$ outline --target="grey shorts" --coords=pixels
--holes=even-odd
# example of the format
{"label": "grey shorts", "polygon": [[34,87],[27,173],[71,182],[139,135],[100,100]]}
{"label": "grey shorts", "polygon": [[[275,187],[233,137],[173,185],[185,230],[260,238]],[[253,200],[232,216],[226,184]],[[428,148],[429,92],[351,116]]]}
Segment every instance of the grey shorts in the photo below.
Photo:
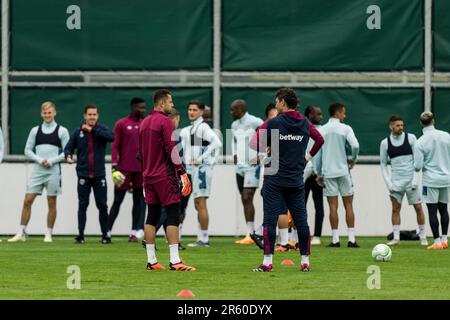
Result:
{"label": "grey shorts", "polygon": [[35,194],[42,195],[44,187],[46,190],[47,196],[57,196],[61,194],[61,173],[33,173],[29,179],[27,187],[26,193],[31,193]]}
{"label": "grey shorts", "polygon": [[323,194],[328,197],[335,196],[339,196],[339,195],[343,197],[348,196],[353,196],[353,184],[352,179],[350,174],[344,176],[333,178],[324,178],[324,185]]}
{"label": "grey shorts", "polygon": [[418,204],[422,202],[422,198],[421,195],[420,190],[421,189],[417,188],[413,190],[411,189],[407,190],[405,189],[401,191],[393,191],[389,193],[390,196],[396,199],[396,200],[400,205],[402,202],[402,200],[405,194],[406,194],[408,202],[409,205]]}
{"label": "grey shorts", "polygon": [[450,187],[436,188],[423,186],[423,190],[422,194],[424,198],[424,202],[426,203],[435,204],[439,202],[444,203],[449,203],[449,197]]}

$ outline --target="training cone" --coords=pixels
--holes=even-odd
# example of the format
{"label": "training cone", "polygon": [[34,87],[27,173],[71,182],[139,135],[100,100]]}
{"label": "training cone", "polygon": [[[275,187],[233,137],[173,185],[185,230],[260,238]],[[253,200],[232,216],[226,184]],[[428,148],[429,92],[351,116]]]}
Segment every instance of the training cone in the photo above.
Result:
{"label": "training cone", "polygon": [[177,295],[177,297],[190,298],[196,297],[195,296],[192,292],[191,290],[181,290]]}
{"label": "training cone", "polygon": [[294,265],[294,262],[292,260],[288,259],[284,260],[280,263],[283,265]]}

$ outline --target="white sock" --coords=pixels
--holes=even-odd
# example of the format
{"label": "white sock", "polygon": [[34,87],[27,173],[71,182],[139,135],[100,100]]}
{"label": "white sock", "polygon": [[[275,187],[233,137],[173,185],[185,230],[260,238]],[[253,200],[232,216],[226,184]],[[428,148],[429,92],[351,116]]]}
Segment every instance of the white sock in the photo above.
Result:
{"label": "white sock", "polygon": [[419,224],[419,235],[420,239],[424,239],[426,238],[425,229],[425,224],[421,224],[420,226]]}
{"label": "white sock", "polygon": [[200,224],[198,224],[197,239],[198,241],[202,241],[202,232]]}
{"label": "white sock", "polygon": [[448,243],[448,240],[447,235],[442,235],[441,237],[441,241],[444,242]]}
{"label": "white sock", "polygon": [[292,236],[291,240],[296,243],[298,242],[298,234],[296,229],[293,229],[292,232]]}
{"label": "white sock", "polygon": [[355,229],[353,228],[348,228],[348,241],[349,241],[353,243],[355,243]]}
{"label": "white sock", "polygon": [[273,255],[269,254],[270,255],[264,255],[263,265],[268,266],[272,264],[272,261]]}
{"label": "white sock", "polygon": [[393,225],[393,239],[396,240],[400,240],[400,225]]}
{"label": "white sock", "polygon": [[131,233],[132,236],[136,236],[136,230],[132,230]]}
{"label": "white sock", "polygon": [[201,230],[201,241],[205,243],[209,242],[209,239],[208,230]]}
{"label": "white sock", "polygon": [[332,243],[334,243],[334,244],[338,242],[339,242],[339,234],[337,229],[333,229],[332,232]]}
{"label": "white sock", "polygon": [[156,256],[155,253],[155,245],[153,244],[146,244],[147,258],[148,263],[153,264],[157,262]]}
{"label": "white sock", "polygon": [[52,236],[52,232],[53,228],[47,228],[47,232],[46,235],[51,236]]}
{"label": "white sock", "polygon": [[171,244],[173,245],[169,245],[170,255],[170,261],[173,265],[174,264],[181,262],[181,260],[179,256],[178,245],[179,244]]}
{"label": "white sock", "polygon": [[301,258],[301,264],[309,264],[309,256],[307,255],[302,255]]}
{"label": "white sock", "polygon": [[23,235],[24,234],[26,233],[26,227],[28,226],[24,225],[20,225],[19,231],[18,233]]}
{"label": "white sock", "polygon": [[288,232],[288,242],[291,241],[292,241],[292,237],[293,233],[291,228],[290,230],[292,231]]}
{"label": "white sock", "polygon": [[251,222],[247,222],[246,226],[247,230],[247,235],[249,235],[253,233],[254,231],[254,223],[252,220]]}
{"label": "white sock", "polygon": [[255,230],[255,234],[260,235],[258,236],[263,236],[263,232],[264,228],[263,225],[260,225],[256,231]]}
{"label": "white sock", "polygon": [[437,245],[441,245],[441,239],[440,238],[436,238],[435,240],[434,238],[434,244]]}
{"label": "white sock", "polygon": [[107,237],[111,238],[111,231],[108,231],[107,233]]}
{"label": "white sock", "polygon": [[281,229],[280,227],[279,232],[279,241],[281,245],[287,245],[288,243],[288,228],[285,228]]}

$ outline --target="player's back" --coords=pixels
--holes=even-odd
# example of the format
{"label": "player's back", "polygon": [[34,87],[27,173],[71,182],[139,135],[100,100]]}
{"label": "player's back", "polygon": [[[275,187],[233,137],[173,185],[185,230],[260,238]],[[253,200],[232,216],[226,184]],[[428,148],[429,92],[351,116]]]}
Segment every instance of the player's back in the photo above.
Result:
{"label": "player's back", "polygon": [[423,164],[424,182],[439,182],[439,185],[445,186],[450,185],[450,134],[444,131],[435,129],[434,127],[424,128],[424,135],[419,138],[417,142],[417,147],[422,151],[423,157]]}
{"label": "player's back", "polygon": [[177,143],[172,139],[172,135],[175,129],[172,122],[166,114],[158,111],[154,111],[144,119],[140,127],[139,134],[139,138],[140,154],[144,180],[145,183],[154,183],[166,178],[170,175],[176,175],[174,166],[171,159],[172,154],[172,150]]}
{"label": "player's back", "polygon": [[[270,141],[271,151],[271,158],[270,167],[266,166],[265,175],[265,180],[281,186],[292,187],[303,186],[303,174],[305,166],[305,154],[310,136],[310,123],[298,111],[289,111],[278,116],[270,120],[267,127],[268,139],[273,139]],[[277,136],[272,133],[273,129],[278,130],[278,140],[275,140]],[[278,142],[278,146],[274,145]]]}
{"label": "player's back", "polygon": [[348,142],[352,145],[352,149],[359,149],[359,145],[350,126],[342,123],[336,118],[330,118],[328,122],[320,130],[325,142],[322,148],[322,172],[324,177],[333,178],[347,175],[349,172],[346,151],[346,143]]}

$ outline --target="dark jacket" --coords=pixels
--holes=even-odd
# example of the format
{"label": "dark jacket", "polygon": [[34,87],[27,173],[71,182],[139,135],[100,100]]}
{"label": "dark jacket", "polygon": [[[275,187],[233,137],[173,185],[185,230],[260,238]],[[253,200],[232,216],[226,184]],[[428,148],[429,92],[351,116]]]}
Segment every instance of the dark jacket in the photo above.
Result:
{"label": "dark jacket", "polygon": [[90,133],[81,130],[81,127],[76,129],[72,134],[71,137],[64,150],[65,156],[73,156],[75,149],[77,150],[77,163],[76,168],[78,177],[92,178],[105,176],[105,154],[107,143],[114,141],[114,133],[108,128],[106,126],[97,124]]}

